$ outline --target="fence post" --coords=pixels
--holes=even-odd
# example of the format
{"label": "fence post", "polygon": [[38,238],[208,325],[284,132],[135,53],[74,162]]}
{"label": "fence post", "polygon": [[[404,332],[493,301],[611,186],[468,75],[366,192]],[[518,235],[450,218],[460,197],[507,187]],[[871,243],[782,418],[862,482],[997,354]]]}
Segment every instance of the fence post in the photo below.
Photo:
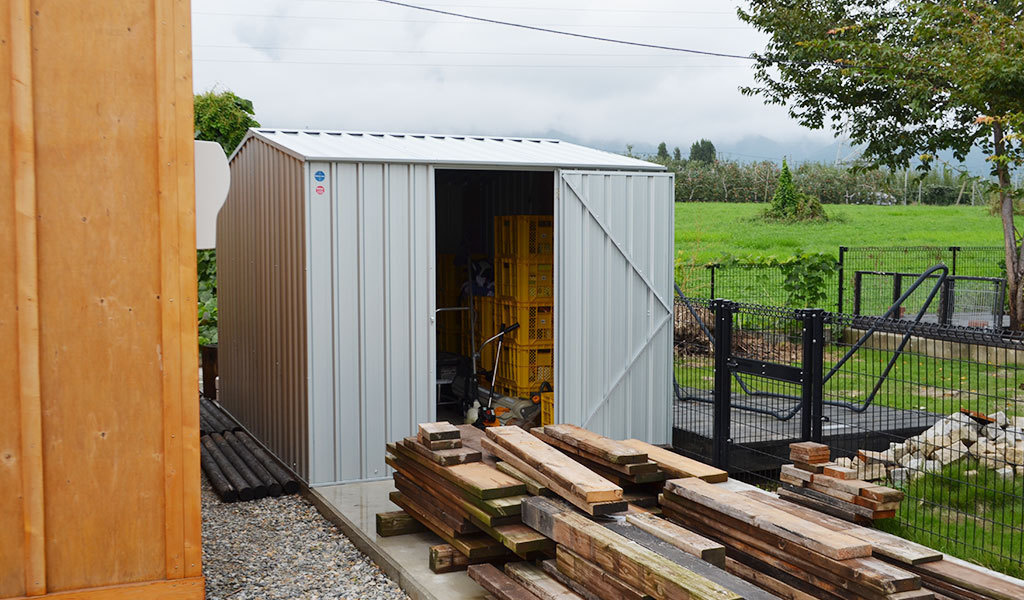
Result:
{"label": "fence post", "polygon": [[716,298],[715,289],[715,280],[716,270],[717,266],[713,264],[707,266],[710,270],[710,292],[709,297],[713,299]]}
{"label": "fence post", "polygon": [[853,315],[861,315],[861,297],[863,273],[862,271],[856,271],[854,278],[854,304]]}
{"label": "fence post", "polygon": [[837,309],[839,313],[844,313],[844,287],[845,283],[844,264],[844,259],[847,247],[843,246],[839,246],[838,274]]}
{"label": "fence post", "polygon": [[1003,278],[998,285],[998,290],[996,296],[994,309],[994,328],[1000,329],[1003,328],[1003,319],[1006,300],[1006,278]]}
{"label": "fence post", "polygon": [[807,309],[800,312],[803,327],[802,336],[802,367],[803,375],[801,383],[801,434],[804,441],[821,442],[823,417],[823,381],[824,329],[825,311],[821,309]]}
{"label": "fence post", "polygon": [[954,310],[953,304],[954,296],[954,280],[952,276],[945,279],[940,290],[939,309],[939,324],[948,325],[951,323]]}
{"label": "fence post", "polygon": [[728,300],[716,299],[711,304],[715,319],[714,342],[714,401],[712,439],[712,465],[727,471],[729,462],[729,445],[731,441],[731,375],[729,363],[730,359],[733,317],[736,304]]}
{"label": "fence post", "polygon": [[951,252],[951,275],[955,276],[957,273],[957,255],[959,250],[961,250],[961,247],[956,246],[952,246],[948,248]]}
{"label": "fence post", "polygon": [[[902,279],[903,275],[899,273],[894,274],[892,297],[891,301],[894,305],[899,300],[902,295]],[[895,318],[899,319],[901,316],[899,309],[901,307],[897,307],[897,310]]]}

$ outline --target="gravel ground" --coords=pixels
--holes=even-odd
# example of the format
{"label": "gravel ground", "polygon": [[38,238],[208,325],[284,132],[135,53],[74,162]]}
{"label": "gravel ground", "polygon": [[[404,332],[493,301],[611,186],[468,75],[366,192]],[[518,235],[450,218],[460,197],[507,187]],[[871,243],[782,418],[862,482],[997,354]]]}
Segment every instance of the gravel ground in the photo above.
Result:
{"label": "gravel ground", "polygon": [[321,516],[313,506],[297,495],[228,504],[221,503],[204,478],[202,496],[203,558],[208,600],[286,599],[405,600],[407,595],[332,524]]}

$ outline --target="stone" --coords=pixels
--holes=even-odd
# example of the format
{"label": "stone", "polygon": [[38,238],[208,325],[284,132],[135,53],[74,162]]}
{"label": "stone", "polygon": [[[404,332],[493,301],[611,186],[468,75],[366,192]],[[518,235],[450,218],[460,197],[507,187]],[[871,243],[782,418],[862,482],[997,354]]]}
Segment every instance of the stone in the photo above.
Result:
{"label": "stone", "polygon": [[969,451],[966,445],[961,441],[957,441],[954,445],[937,450],[932,457],[944,466],[957,461],[967,456]]}
{"label": "stone", "polygon": [[979,438],[978,442],[972,446],[971,445],[970,451],[972,455],[979,458],[988,455],[995,455],[995,445],[987,438]]}
{"label": "stone", "polygon": [[972,469],[964,472],[964,477],[966,478],[975,477],[978,475],[978,471],[974,469]]}
{"label": "stone", "polygon": [[884,463],[876,463],[867,464],[862,463],[858,466],[857,473],[858,479],[865,481],[873,481],[886,478],[886,469]]}
{"label": "stone", "polygon": [[858,454],[861,464],[889,464],[895,462],[891,450],[882,451],[860,450]]}
{"label": "stone", "polygon": [[898,463],[909,451],[910,441],[900,444],[894,442],[890,444],[889,453],[889,459],[893,462]]}
{"label": "stone", "polygon": [[1007,462],[1017,465],[1024,465],[1024,447],[1017,446],[1006,447],[1005,456]]}
{"label": "stone", "polygon": [[1024,432],[1015,427],[1008,427],[1003,431],[1002,440],[1011,445],[1013,444],[1024,443]]}
{"label": "stone", "polygon": [[1019,429],[1024,430],[1024,416],[1016,416],[1009,419],[1012,425]]}
{"label": "stone", "polygon": [[972,423],[964,426],[958,430],[959,440],[969,444],[977,442],[979,438],[979,428],[976,423]]}
{"label": "stone", "polygon": [[976,422],[967,415],[962,413],[957,412],[943,419],[931,428],[925,432],[925,435],[931,434],[942,435],[950,434],[961,429],[966,425],[977,427]]}
{"label": "stone", "polygon": [[925,473],[935,473],[941,471],[942,467],[942,463],[937,460],[924,460],[921,465],[921,471]]}
{"label": "stone", "polygon": [[1021,477],[1024,478],[1024,466],[1018,466],[1016,467],[1015,468],[1015,473],[1017,477]]}
{"label": "stone", "polygon": [[910,457],[905,457],[906,461],[902,463],[905,468],[911,471],[915,471],[922,470],[925,463],[926,462],[924,458],[919,458],[912,456],[908,456]]}
{"label": "stone", "polygon": [[1006,427],[1009,422],[1007,415],[1002,411],[998,411],[998,412],[988,415],[988,417],[994,420],[994,424],[1001,428]]}
{"label": "stone", "polygon": [[979,458],[979,465],[987,469],[995,470],[1005,465],[1005,461],[996,459],[995,455],[987,454]]}
{"label": "stone", "polygon": [[1014,476],[1014,468],[1011,466],[1006,466],[996,469],[997,474],[1006,479],[1012,479]]}
{"label": "stone", "polygon": [[909,477],[909,473],[908,469],[904,468],[896,468],[891,471],[890,475],[894,486],[899,487],[903,485],[908,481]]}
{"label": "stone", "polygon": [[993,441],[997,440],[1002,436],[1003,432],[1002,428],[1001,428],[994,423],[990,423],[984,427],[982,431],[982,435],[986,438]]}

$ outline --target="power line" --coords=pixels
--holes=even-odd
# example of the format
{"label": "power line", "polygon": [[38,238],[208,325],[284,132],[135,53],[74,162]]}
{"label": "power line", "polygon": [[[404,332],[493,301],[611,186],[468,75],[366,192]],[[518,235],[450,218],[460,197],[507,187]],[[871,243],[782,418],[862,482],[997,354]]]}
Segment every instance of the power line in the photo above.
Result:
{"label": "power line", "polygon": [[581,53],[559,52],[516,52],[494,51],[454,51],[371,49],[347,48],[327,48],[290,46],[219,44],[208,44],[194,43],[193,48],[232,49],[247,50],[251,49],[262,50],[310,51],[319,52],[360,53],[436,55],[525,56],[533,56],[546,57],[550,56],[592,58],[590,57],[673,58],[665,53],[649,53],[645,54],[631,53]]}
{"label": "power line", "polygon": [[725,68],[746,68],[739,65],[723,66],[719,64],[683,65],[616,65],[594,64],[520,64],[498,63],[465,63],[461,64],[445,63],[376,63],[335,61],[260,60],[201,58],[194,58],[192,62],[259,64],[333,65],[368,67],[420,67],[443,68],[516,68],[539,69],[563,68],[610,69],[658,69],[662,70],[675,69],[702,68],[720,69]]}
{"label": "power line", "polygon": [[393,0],[376,0],[381,3],[470,20],[553,34],[631,46],[664,50],[699,55],[746,60],[754,60],[753,56],[723,53],[646,43],[595,36],[505,21],[470,15],[410,4]]}
{"label": "power line", "polygon": [[[560,12],[578,12],[633,13],[637,14],[646,13],[661,14],[714,15],[736,15],[733,11],[684,10],[670,9],[665,10],[653,9],[626,9],[604,8],[578,8],[543,6],[521,6],[486,4],[463,4],[458,4],[443,5],[443,8],[478,8],[512,10],[526,10]],[[375,4],[377,0],[296,0],[305,2],[333,4],[343,3],[348,4]]]}

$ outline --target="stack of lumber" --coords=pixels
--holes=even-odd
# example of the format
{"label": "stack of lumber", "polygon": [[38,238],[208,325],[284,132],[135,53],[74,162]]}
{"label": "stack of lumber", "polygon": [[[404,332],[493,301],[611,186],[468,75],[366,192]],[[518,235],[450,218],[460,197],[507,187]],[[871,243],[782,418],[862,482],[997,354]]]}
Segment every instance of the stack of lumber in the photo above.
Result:
{"label": "stack of lumber", "polygon": [[204,397],[200,397],[199,401],[200,413],[200,431],[201,435],[207,435],[213,433],[238,432],[243,431],[242,427],[225,411],[216,403]]}
{"label": "stack of lumber", "polygon": [[931,591],[922,587],[921,577],[900,565],[894,565],[879,557],[887,554],[897,556],[897,560],[922,563],[942,557],[938,553],[897,538],[818,513],[780,500],[762,492],[732,492],[693,478],[668,481],[661,499],[663,515],[685,527],[723,544],[726,548],[726,570],[782,597],[795,599],[852,600],[924,600],[936,598]]}
{"label": "stack of lumber", "polygon": [[[418,523],[444,540],[448,548],[435,546],[430,553],[431,566],[438,572],[464,568],[470,564],[534,556],[554,547],[548,539],[522,524],[520,517],[522,500],[526,497],[526,485],[483,461],[483,453],[467,444],[460,429],[447,423],[426,423],[419,426],[418,436],[387,445],[386,463],[393,468],[396,491],[389,498]],[[408,533],[419,528],[393,513],[383,513],[377,516],[378,535],[384,536]]]}
{"label": "stack of lumber", "polygon": [[212,488],[223,502],[248,501],[265,497],[296,493],[299,489],[298,480],[243,431],[234,432],[226,431],[222,434],[214,433],[201,436],[201,466]]}
{"label": "stack of lumber", "polygon": [[517,426],[489,427],[480,443],[484,449],[540,485],[572,503],[590,515],[599,515],[621,512],[627,509],[627,503],[623,498],[623,488],[597,474],[570,457]]}
{"label": "stack of lumber", "polygon": [[779,496],[791,501],[817,510],[824,513],[858,523],[869,524],[875,520],[894,517],[903,498],[901,491],[857,479],[857,470],[830,462],[830,451],[828,446],[811,442],[790,444],[792,465],[781,466],[780,479],[783,484],[778,492]]}

